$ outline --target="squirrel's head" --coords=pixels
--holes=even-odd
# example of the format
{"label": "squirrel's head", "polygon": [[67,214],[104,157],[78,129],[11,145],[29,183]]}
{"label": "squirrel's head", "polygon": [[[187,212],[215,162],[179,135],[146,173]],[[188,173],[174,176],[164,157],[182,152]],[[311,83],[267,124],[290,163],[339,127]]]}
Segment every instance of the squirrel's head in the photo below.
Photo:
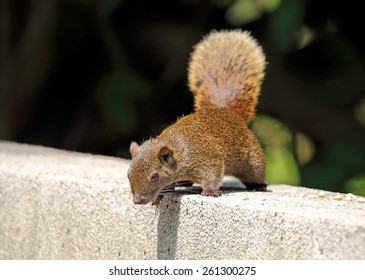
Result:
{"label": "squirrel's head", "polygon": [[153,199],[157,197],[158,193],[165,187],[173,183],[176,171],[176,161],[172,149],[165,145],[158,144],[157,141],[152,140],[148,140],[140,146],[135,142],[132,142],[130,146],[130,151],[132,159],[128,173],[128,178],[130,182],[130,185],[133,196],[133,202],[136,204],[146,204]]}

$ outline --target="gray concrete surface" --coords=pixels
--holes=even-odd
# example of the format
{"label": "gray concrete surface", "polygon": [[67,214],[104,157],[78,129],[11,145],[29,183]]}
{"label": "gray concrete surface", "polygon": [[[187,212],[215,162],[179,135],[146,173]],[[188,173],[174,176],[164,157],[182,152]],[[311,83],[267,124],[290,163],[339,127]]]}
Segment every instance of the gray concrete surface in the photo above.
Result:
{"label": "gray concrete surface", "polygon": [[283,185],[270,185],[267,192],[248,192],[243,190],[241,183],[227,177],[223,188],[224,196],[217,198],[203,197],[199,195],[186,194],[182,195],[170,194],[163,199],[159,207],[133,205],[126,176],[129,160],[64,151],[48,148],[4,142],[0,142],[0,259],[365,259],[365,205],[358,196],[349,201],[332,199],[336,194],[328,192],[321,193],[317,190]]}

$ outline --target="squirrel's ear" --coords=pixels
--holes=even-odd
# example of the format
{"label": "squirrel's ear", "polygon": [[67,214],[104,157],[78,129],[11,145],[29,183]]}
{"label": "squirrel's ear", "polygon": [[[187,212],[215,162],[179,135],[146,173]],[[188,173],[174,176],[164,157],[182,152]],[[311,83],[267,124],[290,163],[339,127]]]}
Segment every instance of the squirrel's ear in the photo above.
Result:
{"label": "squirrel's ear", "polygon": [[136,153],[139,148],[139,145],[135,142],[133,142],[135,141],[131,142],[130,149],[130,153],[133,159],[133,157],[134,157]]}
{"label": "squirrel's ear", "polygon": [[159,159],[162,164],[168,164],[173,165],[175,161],[173,157],[173,152],[169,147],[165,146],[162,147],[157,150],[157,155]]}

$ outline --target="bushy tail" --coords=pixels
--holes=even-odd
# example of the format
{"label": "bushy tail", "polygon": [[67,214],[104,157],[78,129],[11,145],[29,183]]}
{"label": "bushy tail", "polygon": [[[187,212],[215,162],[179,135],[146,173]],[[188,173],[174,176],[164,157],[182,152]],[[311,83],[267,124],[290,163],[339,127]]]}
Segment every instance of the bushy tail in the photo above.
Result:
{"label": "bushy tail", "polygon": [[254,116],[265,68],[265,56],[261,48],[253,37],[247,32],[239,30],[232,31],[213,31],[197,44],[191,55],[188,74],[189,86],[195,97],[195,110],[212,106],[217,107],[228,107],[240,113],[248,123]]}

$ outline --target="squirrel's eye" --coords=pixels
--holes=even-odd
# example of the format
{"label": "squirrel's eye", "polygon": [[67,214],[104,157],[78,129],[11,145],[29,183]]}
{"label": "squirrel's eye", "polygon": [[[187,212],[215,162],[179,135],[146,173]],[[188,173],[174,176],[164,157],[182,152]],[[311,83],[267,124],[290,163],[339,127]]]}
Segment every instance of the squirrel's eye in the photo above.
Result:
{"label": "squirrel's eye", "polygon": [[152,173],[150,177],[150,182],[153,183],[157,182],[159,179],[159,174],[157,173]]}

